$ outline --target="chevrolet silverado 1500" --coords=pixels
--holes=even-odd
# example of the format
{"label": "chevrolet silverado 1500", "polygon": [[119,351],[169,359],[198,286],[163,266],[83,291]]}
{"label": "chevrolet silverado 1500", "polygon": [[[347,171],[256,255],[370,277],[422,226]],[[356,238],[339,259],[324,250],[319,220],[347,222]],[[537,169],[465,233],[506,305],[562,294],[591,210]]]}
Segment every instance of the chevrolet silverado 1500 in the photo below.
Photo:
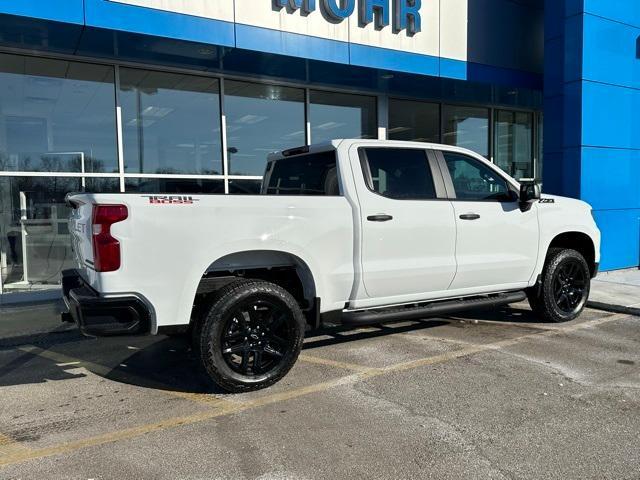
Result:
{"label": "chevrolet silverado 1500", "polygon": [[448,314],[467,309],[509,304],[527,299],[535,312],[546,321],[568,321],[579,315],[588,299],[590,280],[598,270],[600,235],[586,202],[542,194],[533,181],[517,182],[478,154],[459,148],[442,145],[370,140],[336,140],[328,143],[284,151],[269,155],[260,195],[108,194],[72,194],[67,199],[73,210],[69,224],[78,268],[63,272],[63,295],[70,309],[64,318],[75,321],[84,334],[96,336],[124,334],[190,334],[200,362],[211,378],[228,391],[243,391],[272,385],[287,373],[298,357],[306,331],[327,324],[365,325]]}

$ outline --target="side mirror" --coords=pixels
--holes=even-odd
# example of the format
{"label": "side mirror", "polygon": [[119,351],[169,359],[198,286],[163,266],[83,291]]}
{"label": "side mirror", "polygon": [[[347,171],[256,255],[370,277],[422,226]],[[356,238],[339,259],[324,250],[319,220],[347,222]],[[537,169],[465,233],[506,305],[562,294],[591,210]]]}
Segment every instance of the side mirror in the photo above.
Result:
{"label": "side mirror", "polygon": [[540,185],[534,180],[524,179],[520,181],[520,192],[519,197],[521,203],[528,203],[537,200],[541,199],[541,192]]}

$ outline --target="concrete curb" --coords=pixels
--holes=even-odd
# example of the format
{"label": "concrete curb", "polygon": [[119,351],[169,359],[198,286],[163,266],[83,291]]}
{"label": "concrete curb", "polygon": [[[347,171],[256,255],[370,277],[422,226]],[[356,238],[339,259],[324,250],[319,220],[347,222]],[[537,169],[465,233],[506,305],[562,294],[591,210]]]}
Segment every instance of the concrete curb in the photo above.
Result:
{"label": "concrete curb", "polygon": [[640,307],[632,307],[605,303],[593,301],[588,301],[586,306],[593,309],[600,310],[615,313],[619,313],[631,315],[640,317]]}

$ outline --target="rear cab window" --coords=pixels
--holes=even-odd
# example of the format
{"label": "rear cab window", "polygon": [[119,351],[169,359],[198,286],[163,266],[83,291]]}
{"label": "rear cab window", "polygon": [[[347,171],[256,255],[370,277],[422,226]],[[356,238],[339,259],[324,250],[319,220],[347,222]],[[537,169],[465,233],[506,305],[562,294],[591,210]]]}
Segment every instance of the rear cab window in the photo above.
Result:
{"label": "rear cab window", "polygon": [[262,191],[263,195],[295,195],[318,196],[340,196],[340,187],[335,150],[330,150],[274,160],[268,164]]}

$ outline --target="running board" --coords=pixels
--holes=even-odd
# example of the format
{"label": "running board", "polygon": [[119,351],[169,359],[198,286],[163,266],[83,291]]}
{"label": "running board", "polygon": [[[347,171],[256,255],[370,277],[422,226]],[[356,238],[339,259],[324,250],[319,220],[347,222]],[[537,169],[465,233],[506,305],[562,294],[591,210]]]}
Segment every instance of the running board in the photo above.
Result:
{"label": "running board", "polygon": [[478,296],[452,300],[446,300],[429,303],[423,303],[418,306],[410,306],[383,308],[342,312],[342,324],[349,325],[368,325],[398,321],[422,319],[437,316],[445,315],[470,310],[500,306],[525,300],[527,297],[525,291],[518,291],[482,296]]}

